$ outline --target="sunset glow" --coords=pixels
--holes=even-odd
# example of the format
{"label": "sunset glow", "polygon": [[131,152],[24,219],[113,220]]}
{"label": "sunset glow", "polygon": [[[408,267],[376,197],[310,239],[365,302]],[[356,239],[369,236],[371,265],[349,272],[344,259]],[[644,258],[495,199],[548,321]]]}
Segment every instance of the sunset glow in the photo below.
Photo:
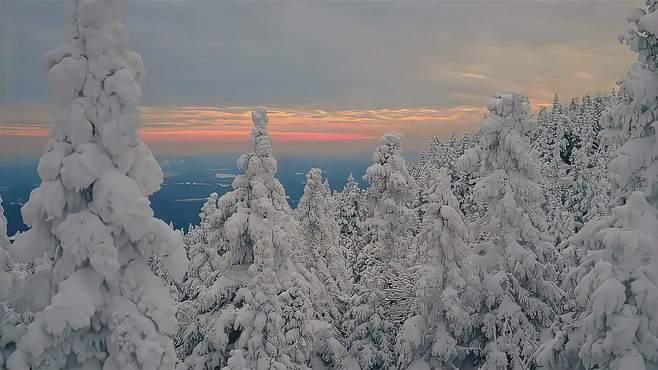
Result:
{"label": "sunset glow", "polygon": [[[347,151],[357,142],[378,140],[384,132],[397,131],[407,135],[407,142],[410,147],[422,148],[428,137],[437,133],[446,137],[455,132],[467,131],[476,127],[483,115],[484,107],[457,106],[448,108],[393,108],[354,110],[333,110],[267,107],[270,114],[270,130],[275,141],[293,143],[328,143],[345,142]],[[160,107],[147,106],[142,108],[142,120],[141,137],[151,144],[175,143],[177,150],[204,151],[196,144],[231,143],[245,143],[250,135],[250,113],[253,107],[227,107],[223,108],[202,106]],[[1,146],[0,153],[7,152],[17,138],[22,138],[21,147],[25,146],[25,140],[33,143],[37,153],[49,135],[52,112],[46,108],[29,107],[18,110],[0,109],[0,141],[7,144]]]}

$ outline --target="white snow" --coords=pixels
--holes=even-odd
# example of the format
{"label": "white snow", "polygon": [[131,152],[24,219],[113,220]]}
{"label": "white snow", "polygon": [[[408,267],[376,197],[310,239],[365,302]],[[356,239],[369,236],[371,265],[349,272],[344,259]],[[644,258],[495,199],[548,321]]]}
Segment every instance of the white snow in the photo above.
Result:
{"label": "white snow", "polygon": [[187,269],[187,262],[181,236],[161,221],[154,219],[147,197],[160,188],[162,172],[147,146],[137,136],[143,69],[140,56],[124,48],[124,30],[119,20],[119,2],[115,0],[76,0],[73,28],[66,43],[48,54],[49,75],[58,105],[52,136],[37,169],[42,181],[21,211],[29,230],[18,235],[11,246],[6,246],[18,264],[9,271],[19,277],[24,267],[28,273],[16,295],[2,302],[12,310],[25,313],[23,320],[10,320],[16,328],[23,326],[22,333],[10,337],[16,348],[6,359],[7,368],[13,370],[32,368],[79,369],[157,369],[174,368],[175,354],[171,337],[177,330],[174,305],[168,290],[146,265],[146,258],[158,256],[174,278],[180,280]]}
{"label": "white snow", "polygon": [[[402,134],[384,134],[363,177],[368,184],[363,190],[351,174],[341,192],[332,192],[321,168],[311,168],[305,175],[303,195],[294,211],[278,178],[267,110],[253,111],[249,150],[237,159],[238,174],[227,168],[210,169],[216,180],[211,183],[179,182],[177,186],[233,188],[220,197],[216,192],[203,199],[178,197],[175,202],[205,201],[198,214],[200,223],[182,232],[155,218],[149,197],[160,189],[165,175],[145,142],[139,139],[141,88],[145,72],[140,55],[126,48],[126,30],[120,21],[120,0],[74,0],[73,26],[65,43],[45,55],[56,104],[52,131],[36,170],[40,181],[20,211],[28,230],[9,238],[0,198],[0,369],[169,370],[285,370],[573,369],[658,370],[658,139],[658,0],[651,0],[628,16],[629,27],[620,38],[638,57],[614,92],[583,96],[564,105],[557,96],[534,117],[527,96],[513,92],[497,93],[489,103],[479,132],[442,139],[434,136],[416,164],[408,165],[402,154]],[[171,177],[185,161],[177,159],[163,162]]]}

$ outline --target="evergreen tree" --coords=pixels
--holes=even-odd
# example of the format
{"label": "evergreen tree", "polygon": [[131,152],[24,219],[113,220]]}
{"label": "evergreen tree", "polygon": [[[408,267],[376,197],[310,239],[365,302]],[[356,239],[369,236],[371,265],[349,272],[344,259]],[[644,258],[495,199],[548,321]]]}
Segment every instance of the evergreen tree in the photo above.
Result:
{"label": "evergreen tree", "polygon": [[310,170],[306,176],[307,179],[303,194],[295,211],[295,216],[300,226],[304,242],[298,259],[305,267],[316,275],[331,294],[338,296],[351,291],[351,284],[345,263],[345,259],[341,250],[339,225],[335,217],[335,212],[336,205],[330,191],[322,182],[322,171],[315,168]]}
{"label": "evergreen tree", "polygon": [[561,103],[558,95],[556,93],[551,109],[542,109],[539,114],[536,127],[532,133],[532,146],[538,153],[541,165],[541,174],[546,192],[546,199],[545,206],[547,221],[547,233],[558,243],[574,233],[577,225],[573,207],[569,207],[564,204],[573,200],[565,199],[563,195],[572,182],[569,178],[572,169],[570,155],[565,152],[570,143],[569,139],[575,123],[569,107],[564,107]]}
{"label": "evergreen tree", "polygon": [[[211,279],[205,279],[196,302],[198,320],[187,328],[182,339],[183,369],[225,368],[230,369],[305,369],[315,348],[323,358],[335,359],[334,353],[327,350],[326,342],[318,345],[313,340],[319,338],[329,340],[332,336],[326,334],[334,327],[317,320],[310,297],[316,293],[314,285],[305,278],[309,275],[292,258],[300,240],[290,207],[287,202],[284,189],[276,178],[277,163],[272,153],[271,139],[267,131],[268,116],[264,110],[253,112],[252,150],[238,159],[237,166],[245,173],[237,176],[233,183],[234,189],[218,199],[216,211],[203,220],[209,223],[207,241],[212,246],[211,254],[218,250],[218,268],[211,273]],[[207,209],[214,208],[211,202]]]}
{"label": "evergreen tree", "polygon": [[602,138],[609,143],[623,144],[615,153],[608,166],[617,187],[626,195],[624,204],[615,208],[606,216],[594,219],[569,241],[565,254],[571,255],[579,265],[569,270],[564,283],[567,287],[574,286],[574,309],[552,328],[553,338],[543,344],[537,354],[537,362],[545,368],[624,369],[658,369],[658,279],[655,273],[658,266],[657,248],[658,244],[658,215],[656,200],[657,143],[655,133],[654,112],[658,111],[658,77],[656,59],[658,24],[657,1],[649,0],[646,9],[639,9],[628,19],[636,28],[626,32],[622,37],[638,55],[638,59],[621,83],[619,104],[606,111],[601,118]]}
{"label": "evergreen tree", "polygon": [[183,286],[184,294],[186,299],[195,299],[206,288],[211,284],[213,279],[215,279],[220,267],[220,255],[223,251],[223,243],[216,230],[218,220],[214,214],[217,210],[219,195],[213,192],[206,200],[199,214],[200,224],[190,229],[186,235],[185,240],[186,245],[189,250],[190,264]]}
{"label": "evergreen tree", "polygon": [[383,136],[380,146],[376,150],[373,156],[375,163],[368,168],[364,177],[371,185],[366,192],[366,202],[370,217],[365,221],[368,235],[367,245],[359,260],[362,266],[366,266],[368,271],[360,270],[373,275],[365,279],[376,278],[379,270],[390,261],[400,261],[408,256],[413,237],[412,232],[417,220],[416,214],[410,207],[416,196],[417,184],[409,173],[405,159],[401,156],[401,134],[389,133]]}
{"label": "evergreen tree", "polygon": [[356,265],[356,256],[359,256],[364,245],[364,222],[367,216],[364,204],[364,195],[358,184],[351,173],[350,174],[342,191],[336,194],[337,209],[336,210],[340,231],[341,245],[344,249],[346,254],[346,264],[353,280],[357,274]]}
{"label": "evergreen tree", "polygon": [[537,352],[537,362],[543,369],[657,369],[658,317],[658,280],[655,275],[658,265],[658,260],[655,256],[658,237],[658,213],[646,200],[641,191],[629,194],[625,205],[614,208],[610,215],[592,220],[569,241],[572,246],[587,251],[582,263],[570,273],[569,280],[574,284],[575,310],[564,314],[551,328],[552,338],[544,343]]}
{"label": "evergreen tree", "polygon": [[21,314],[15,311],[11,303],[13,297],[17,289],[21,289],[21,279],[25,276],[19,276],[16,272],[16,268],[7,251],[0,247],[0,369],[6,369],[5,364],[6,357],[11,354],[16,343],[25,332],[25,326]]}
{"label": "evergreen tree", "polygon": [[487,212],[483,218],[474,224],[475,230],[482,230],[483,244],[468,260],[480,269],[481,285],[470,289],[480,289],[482,299],[476,303],[474,321],[476,330],[472,346],[481,348],[478,359],[483,369],[527,368],[538,343],[541,328],[549,326],[564,295],[554,282],[556,272],[553,264],[558,255],[553,245],[547,242],[545,233],[546,221],[541,207],[543,196],[540,184],[540,165],[537,157],[532,154],[526,134],[534,127],[527,98],[517,93],[498,93],[488,107],[488,112],[482,124],[479,147],[466,153],[460,160],[460,166],[467,171],[475,171],[482,177],[477,181],[474,191],[478,201],[488,204]]}
{"label": "evergreen tree", "polygon": [[20,313],[16,312],[12,306],[12,301],[18,290],[22,288],[21,283],[25,278],[24,272],[15,265],[8,252],[11,245],[6,233],[6,221],[2,204],[2,199],[0,196],[0,369],[5,369],[5,359],[11,352],[16,342],[24,332],[25,326]]}
{"label": "evergreen tree", "polygon": [[348,334],[347,342],[350,354],[357,359],[361,369],[387,369],[394,365],[393,357],[395,336],[395,327],[390,318],[405,320],[409,308],[397,298],[394,302],[386,291],[395,290],[395,277],[405,268],[399,263],[407,256],[412,240],[412,229],[416,220],[415,214],[409,207],[415,195],[416,183],[410,175],[405,161],[401,154],[401,134],[387,133],[383,138],[373,157],[376,162],[367,169],[365,178],[371,185],[367,191],[366,198],[372,216],[366,220],[368,231],[366,245],[357,258],[357,292],[352,298],[352,304],[346,315],[343,328]]}
{"label": "evergreen tree", "polygon": [[629,19],[636,26],[636,30],[629,30],[621,37],[638,55],[638,59],[621,83],[620,88],[621,102],[603,114],[601,125],[604,129],[601,134],[605,143],[611,145],[620,145],[607,167],[613,175],[616,183],[625,195],[635,190],[644,192],[650,204],[658,208],[658,144],[655,139],[656,123],[655,119],[658,115],[658,80],[656,51],[658,50],[658,13],[656,13],[657,1],[647,0],[647,10],[641,10]]}
{"label": "evergreen tree", "polygon": [[467,342],[473,324],[470,317],[470,308],[463,303],[461,297],[467,284],[466,274],[463,270],[465,258],[467,254],[468,229],[464,223],[457,199],[451,191],[449,177],[446,168],[435,173],[431,188],[422,192],[427,201],[423,206],[423,220],[417,242],[422,245],[423,255],[428,263],[420,270],[421,277],[416,286],[417,303],[419,314],[407,319],[401,329],[396,342],[397,364],[398,368],[416,368],[422,363],[431,368],[455,368],[455,358],[464,358],[464,353],[459,353],[459,344]]}
{"label": "evergreen tree", "polygon": [[[472,191],[475,180],[470,174],[459,170],[456,166],[457,159],[462,156],[467,149],[471,149],[478,144],[478,137],[477,133],[467,135],[461,134],[453,134],[445,144],[436,136],[432,138],[428,149],[422,152],[419,162],[411,168],[411,172],[417,182],[420,189],[426,189],[430,187],[432,181],[433,173],[443,167],[447,168],[448,172],[452,179],[453,191],[459,202],[461,210],[465,213],[465,217],[471,221],[477,219],[485,212],[481,205],[478,205],[473,196]],[[421,197],[421,204],[423,200]]]}
{"label": "evergreen tree", "polygon": [[24,310],[35,314],[6,362],[7,369],[171,369],[175,361],[174,345],[168,335],[173,335],[177,328],[173,303],[166,289],[147,267],[146,258],[155,255],[160,257],[174,277],[181,279],[187,263],[180,237],[163,222],[154,218],[147,197],[159,189],[163,177],[160,168],[146,145],[138,138],[140,87],[144,73],[139,55],[124,48],[124,28],[119,22],[119,0],[75,0],[73,29],[67,42],[47,54],[49,77],[57,93],[58,109],[51,137],[37,168],[42,182],[22,209],[23,220],[31,228],[17,237],[10,250],[16,260],[32,264],[40,256],[46,256],[27,280],[22,290],[31,291]]}

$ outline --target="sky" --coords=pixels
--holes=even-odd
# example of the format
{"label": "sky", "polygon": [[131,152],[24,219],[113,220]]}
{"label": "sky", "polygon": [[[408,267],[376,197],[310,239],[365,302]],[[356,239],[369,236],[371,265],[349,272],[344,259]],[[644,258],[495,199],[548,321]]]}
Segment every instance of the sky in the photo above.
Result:
{"label": "sky", "polygon": [[[276,149],[285,152],[349,153],[367,150],[385,131],[403,132],[405,150],[421,150],[434,133],[447,138],[451,133],[472,131],[478,127],[488,100],[497,90],[513,90],[528,94],[534,109],[550,104],[556,92],[565,100],[588,93],[611,90],[633,62],[633,54],[616,40],[625,28],[625,15],[643,4],[643,0],[587,1],[574,0],[554,1],[531,0],[431,1],[324,0],[301,1],[136,0],[125,0],[122,11],[129,37],[129,46],[142,55],[147,73],[143,88],[143,136],[157,154],[175,154],[236,152],[244,149],[250,129],[249,111],[261,105],[268,109]],[[0,156],[37,155],[45,142],[54,109],[43,54],[63,42],[71,21],[72,0],[0,0]]]}

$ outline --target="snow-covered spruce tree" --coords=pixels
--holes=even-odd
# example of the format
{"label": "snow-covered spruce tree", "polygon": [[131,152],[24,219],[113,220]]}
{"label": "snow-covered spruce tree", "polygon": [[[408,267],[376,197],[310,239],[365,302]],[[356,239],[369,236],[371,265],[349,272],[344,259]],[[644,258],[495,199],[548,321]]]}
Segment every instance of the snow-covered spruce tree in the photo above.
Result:
{"label": "snow-covered spruce tree", "polygon": [[[152,272],[159,278],[170,293],[175,302],[182,300],[185,293],[183,287],[180,283],[170,271],[159,256],[155,255],[146,258],[147,265]],[[184,245],[185,238],[182,230],[174,230],[178,234],[178,238],[182,240]],[[184,246],[184,252],[187,257],[187,251],[185,247]],[[174,229],[174,225],[170,223],[170,228]]]}
{"label": "snow-covered spruce tree", "polygon": [[8,249],[10,245],[10,242],[7,233],[7,220],[4,214],[4,209],[2,205],[2,197],[0,197],[0,248],[4,248]]}
{"label": "snow-covered spruce tree", "polygon": [[340,229],[341,246],[344,248],[346,255],[346,264],[353,280],[356,275],[356,256],[360,255],[361,250],[364,245],[364,240],[363,223],[367,216],[365,211],[364,200],[364,195],[351,172],[342,191],[335,194],[337,206],[336,213]]}
{"label": "snow-covered spruce tree", "polygon": [[[417,187],[416,183],[409,173],[406,162],[401,153],[401,134],[393,133],[387,133],[382,139],[380,146],[376,149],[373,156],[375,163],[368,168],[364,177],[370,184],[365,195],[366,207],[370,216],[365,221],[367,244],[360,256],[357,257],[359,271],[365,273],[367,269],[373,279],[381,275],[375,271],[384,268],[391,261],[399,262],[409,255],[413,237],[412,232],[417,220],[415,213],[410,207],[411,203],[415,200]],[[364,278],[360,273],[358,280]]]}
{"label": "snow-covered spruce tree", "polygon": [[555,310],[562,300],[563,293],[554,282],[556,273],[553,265],[558,255],[553,245],[545,241],[546,219],[541,207],[543,196],[540,184],[540,166],[537,158],[531,150],[526,135],[534,126],[527,97],[516,93],[498,93],[488,107],[488,113],[483,120],[479,147],[466,153],[460,160],[460,167],[469,172],[474,170],[481,176],[475,186],[474,192],[478,201],[487,204],[487,212],[484,217],[473,225],[474,231],[482,230],[484,247],[467,259],[475,266],[479,266],[481,282],[479,286],[470,289],[480,288],[482,299],[476,303],[474,321],[475,331],[471,347],[481,348],[475,360],[484,369],[513,369],[526,368],[538,344],[540,331],[551,323],[555,315]]}
{"label": "snow-covered spruce tree", "polygon": [[175,340],[176,348],[180,358],[184,358],[186,349],[183,343],[190,345],[196,341],[189,342],[189,331],[197,329],[198,303],[196,299],[212,280],[216,274],[216,269],[219,265],[219,246],[215,244],[209,245],[208,240],[208,221],[210,217],[217,209],[217,201],[219,197],[216,193],[211,193],[202,207],[199,215],[200,225],[188,225],[188,232],[184,234],[183,239],[187,254],[190,258],[190,264],[183,281],[178,287],[176,316],[179,322],[179,330]]}
{"label": "snow-covered spruce tree", "polygon": [[452,189],[460,204],[460,208],[464,214],[465,220],[470,221],[477,219],[483,215],[486,210],[486,207],[476,202],[473,193],[473,186],[477,180],[468,173],[458,170],[456,163],[458,159],[464,154],[466,150],[473,148],[479,144],[479,137],[477,132],[467,135],[452,135],[448,143],[450,150],[450,155],[451,161],[449,162],[448,173],[452,179]]}
{"label": "snow-covered spruce tree", "polygon": [[335,216],[336,210],[336,205],[330,191],[322,182],[322,173],[320,169],[312,168],[306,176],[306,183],[303,194],[295,211],[295,217],[300,227],[303,239],[302,247],[298,251],[297,260],[305,266],[307,270],[315,274],[332,295],[338,296],[351,293],[351,283],[349,274],[346,268],[344,254],[341,250],[339,226]]}
{"label": "snow-covered spruce tree", "polygon": [[23,220],[31,229],[19,235],[10,250],[17,260],[30,263],[43,256],[52,263],[49,268],[33,272],[47,276],[24,310],[34,312],[34,317],[6,362],[7,369],[171,369],[175,361],[174,345],[168,335],[175,334],[177,326],[172,299],[158,278],[149,270],[145,258],[154,255],[160,256],[173,276],[181,279],[187,265],[181,238],[166,224],[154,218],[147,197],[159,189],[163,177],[160,168],[147,147],[138,137],[140,86],[144,73],[140,56],[124,48],[124,29],[119,20],[119,0],[80,0],[74,2],[75,10],[73,29],[67,42],[47,54],[49,72],[58,100],[58,111],[50,140],[39,162],[38,172],[42,182],[22,209]]}
{"label": "snow-covered spruce tree", "polygon": [[[586,96],[583,100],[581,115],[578,136],[581,142],[574,154],[574,168],[577,172],[575,182],[585,184],[585,190],[580,192],[587,194],[584,198],[584,205],[575,206],[580,209],[586,209],[580,221],[584,224],[595,217],[607,214],[611,200],[619,199],[618,191],[607,174],[606,167],[612,154],[618,145],[611,143],[603,143],[600,134],[602,128],[599,122],[604,112],[616,104],[611,104],[614,100],[612,94],[598,94],[594,97]],[[567,194],[566,199],[572,198],[571,194]],[[577,191],[574,186],[568,190]]]}
{"label": "snow-covered spruce tree", "polygon": [[[566,111],[573,125],[571,137],[575,138],[573,141],[567,177],[553,186],[559,186],[559,191],[550,193],[549,198],[561,197],[562,208],[572,214],[578,231],[585,223],[594,217],[604,215],[607,211],[608,202],[614,197],[612,184],[607,177],[606,165],[611,151],[616,145],[602,145],[599,135],[601,128],[599,121],[605,107],[604,98],[600,94],[594,97],[587,95],[582,98],[582,103],[573,102]],[[561,231],[554,229],[551,217],[549,217],[549,232],[554,233]],[[567,240],[563,236],[560,241]]]}
{"label": "snow-covered spruce tree", "polygon": [[395,326],[391,320],[392,316],[403,322],[409,314],[409,306],[414,300],[408,289],[404,292],[409,296],[402,300],[390,293],[396,290],[396,281],[408,268],[400,263],[407,257],[412,239],[412,229],[416,221],[416,215],[409,207],[416,193],[416,185],[414,179],[409,174],[406,163],[401,154],[401,134],[387,133],[373,155],[375,163],[367,169],[365,178],[371,185],[367,191],[366,197],[372,216],[366,220],[367,233],[366,245],[357,257],[357,278],[356,293],[352,298],[352,304],[344,320],[344,330],[348,335],[347,342],[350,353],[362,369],[388,369],[395,364],[394,356]]}
{"label": "snow-covered spruce tree", "polygon": [[627,197],[625,205],[614,208],[610,215],[594,219],[569,241],[571,245],[587,251],[580,266],[570,272],[569,280],[574,286],[576,309],[565,314],[551,327],[552,338],[541,345],[537,353],[536,361],[541,368],[552,369],[603,369],[620,370],[624,369],[643,370],[658,369],[658,276],[658,260],[656,253],[658,242],[658,213],[646,200],[642,192],[634,192]]}
{"label": "snow-covered spruce tree", "polygon": [[614,194],[614,188],[607,176],[606,166],[611,152],[618,144],[604,143],[600,140],[601,127],[599,120],[606,107],[616,100],[616,92],[604,94],[600,93],[593,96],[587,95],[580,99],[575,99],[567,106],[563,106],[556,97],[552,109],[542,108],[539,113],[537,129],[531,135],[531,146],[539,151],[546,194],[546,209],[548,225],[548,233],[558,244],[565,241],[593,217],[605,215],[611,199],[618,198],[619,194]]}
{"label": "snow-covered spruce tree", "polygon": [[8,252],[10,246],[10,242],[7,236],[7,224],[2,205],[2,199],[0,196],[0,369],[5,369],[5,357],[10,354],[15,343],[22,334],[24,330],[20,314],[16,313],[11,304],[12,299],[20,287],[20,283],[23,279],[18,276],[13,262]]}
{"label": "snow-covered spruce tree", "polygon": [[[184,359],[187,355],[201,339],[199,332],[199,323],[204,321],[198,321],[199,295],[209,287],[220,272],[220,253],[224,245],[221,241],[213,240],[216,235],[213,231],[213,216],[217,209],[218,194],[213,192],[208,197],[201,208],[199,215],[200,225],[190,225],[183,238],[187,253],[190,259],[190,264],[183,281],[178,287],[177,304],[176,316],[179,322],[179,330],[175,340],[176,348],[179,358]],[[234,293],[238,286],[231,290]]]}
{"label": "snow-covered spruce tree", "polygon": [[[219,250],[218,267],[209,278],[201,281],[204,287],[196,299],[198,310],[197,321],[187,329],[180,344],[185,358],[181,368],[186,369],[224,368],[229,369],[305,369],[314,351],[333,360],[340,348],[326,348],[331,341],[332,325],[314,319],[315,315],[310,297],[316,293],[314,285],[305,279],[303,266],[298,266],[293,259],[293,252],[300,240],[291,210],[286,199],[284,189],[276,178],[277,163],[272,153],[271,139],[267,131],[268,116],[264,110],[253,112],[252,150],[238,159],[237,167],[245,173],[235,177],[232,191],[225,194],[217,200],[217,209],[204,220],[212,225],[208,227],[209,243],[217,243],[212,253]],[[319,344],[313,339],[328,339]]]}
{"label": "snow-covered spruce tree", "polygon": [[[414,230],[418,223],[417,213],[410,207],[417,201],[417,185],[407,169],[407,164],[401,153],[401,134],[387,133],[373,155],[375,163],[368,168],[364,177],[371,185],[366,192],[366,201],[370,203],[371,215],[366,221],[368,244],[363,248],[361,261],[365,261],[365,266],[366,284],[377,281],[388,302],[386,306],[388,318],[400,324],[408,317],[409,309],[408,304],[414,300],[408,289],[414,286],[409,284],[409,277],[413,278],[413,268],[412,263],[419,253],[413,239]],[[397,282],[402,282],[403,289],[398,289]]]}
{"label": "snow-covered spruce tree", "polygon": [[618,369],[658,369],[658,277],[656,273],[658,269],[658,211],[647,202],[642,192],[633,192],[627,197],[625,205],[615,208],[610,215],[590,224],[593,236],[589,241],[591,249],[601,249],[593,259],[598,261],[590,271],[578,284],[575,291],[577,305],[586,309],[578,318],[583,321],[579,333],[583,335],[584,343],[577,354],[585,368]]}
{"label": "snow-covered spruce tree", "polygon": [[200,224],[190,228],[184,239],[187,247],[190,260],[190,266],[182,286],[186,300],[193,299],[197,297],[212,281],[216,276],[220,267],[220,255],[223,251],[224,245],[218,232],[216,226],[219,221],[215,215],[219,198],[218,194],[213,192],[206,200],[200,211],[199,216]]}
{"label": "snow-covered spruce tree", "polygon": [[571,155],[566,153],[570,145],[568,138],[573,137],[574,125],[573,118],[568,107],[562,105],[556,93],[551,109],[542,109],[539,114],[536,127],[531,133],[531,146],[538,152],[541,166],[540,170],[546,192],[546,200],[545,205],[547,220],[547,234],[553,238],[556,243],[565,239],[574,233],[576,228],[575,215],[572,207],[566,207],[564,195],[572,181],[568,179],[572,168],[569,162]]}
{"label": "snow-covered spruce tree", "polygon": [[604,129],[601,133],[604,143],[622,145],[614,154],[608,166],[618,186],[626,194],[634,190],[644,191],[649,203],[658,208],[658,144],[656,137],[658,110],[658,45],[658,1],[648,0],[646,10],[640,9],[628,19],[636,28],[630,29],[620,39],[625,42],[638,54],[638,58],[620,84],[621,103],[603,113],[601,125]]}
{"label": "snow-covered spruce tree", "polygon": [[[474,220],[479,218],[484,213],[484,209],[476,203],[472,193],[474,181],[470,174],[458,170],[456,166],[457,159],[462,156],[467,149],[471,149],[477,145],[479,139],[477,133],[467,135],[461,134],[453,134],[448,141],[444,143],[436,136],[431,139],[429,146],[426,150],[421,153],[421,157],[418,163],[413,166],[410,171],[418,184],[419,189],[425,189],[429,188],[433,173],[443,167],[447,168],[448,172],[452,179],[453,192],[460,204],[460,208],[464,213],[468,220]],[[421,198],[421,204],[425,201]]]}
{"label": "snow-covered spruce tree", "polygon": [[614,154],[608,166],[612,178],[621,192],[626,194],[625,204],[614,208],[609,215],[594,219],[584,226],[582,230],[570,240],[564,252],[581,264],[570,270],[563,281],[567,287],[575,287],[575,309],[567,315],[562,324],[553,326],[553,338],[542,345],[537,355],[537,362],[546,368],[625,369],[658,369],[658,278],[655,273],[658,266],[658,222],[656,198],[656,171],[658,171],[655,115],[658,110],[658,77],[656,52],[658,48],[658,22],[657,1],[649,0],[646,9],[636,10],[628,19],[635,28],[626,32],[621,38],[638,54],[638,59],[620,85],[621,102],[604,113],[600,123],[604,128],[601,135],[604,140],[614,144],[623,144]]}
{"label": "snow-covered spruce tree", "polygon": [[569,162],[570,157],[568,137],[573,128],[574,123],[567,107],[563,106],[558,95],[556,93],[551,110],[543,109],[538,116],[536,129],[531,132],[532,138],[532,147],[538,152],[539,158],[543,162],[551,164],[550,169],[559,173],[563,173],[568,169],[564,166]]}
{"label": "snow-covered spruce tree", "polygon": [[463,220],[458,201],[451,190],[450,178],[446,169],[442,168],[434,174],[430,188],[422,192],[427,201],[423,206],[423,220],[417,240],[422,247],[424,259],[427,263],[420,271],[421,276],[416,287],[418,314],[406,320],[399,333],[396,342],[396,351],[398,355],[397,366],[403,369],[409,367],[418,369],[423,363],[426,368],[457,368],[455,359],[464,359],[466,353],[459,353],[459,343],[466,343],[472,328],[472,324],[468,306],[462,302],[461,296],[467,284],[468,275],[463,269],[464,259],[467,255],[468,230]]}
{"label": "snow-covered spruce tree", "polygon": [[12,301],[18,289],[21,289],[21,278],[17,273],[13,262],[8,253],[4,248],[0,247],[0,369],[6,369],[5,364],[6,357],[12,352],[16,342],[23,334],[25,330],[25,326],[20,313],[16,312],[12,305]]}

